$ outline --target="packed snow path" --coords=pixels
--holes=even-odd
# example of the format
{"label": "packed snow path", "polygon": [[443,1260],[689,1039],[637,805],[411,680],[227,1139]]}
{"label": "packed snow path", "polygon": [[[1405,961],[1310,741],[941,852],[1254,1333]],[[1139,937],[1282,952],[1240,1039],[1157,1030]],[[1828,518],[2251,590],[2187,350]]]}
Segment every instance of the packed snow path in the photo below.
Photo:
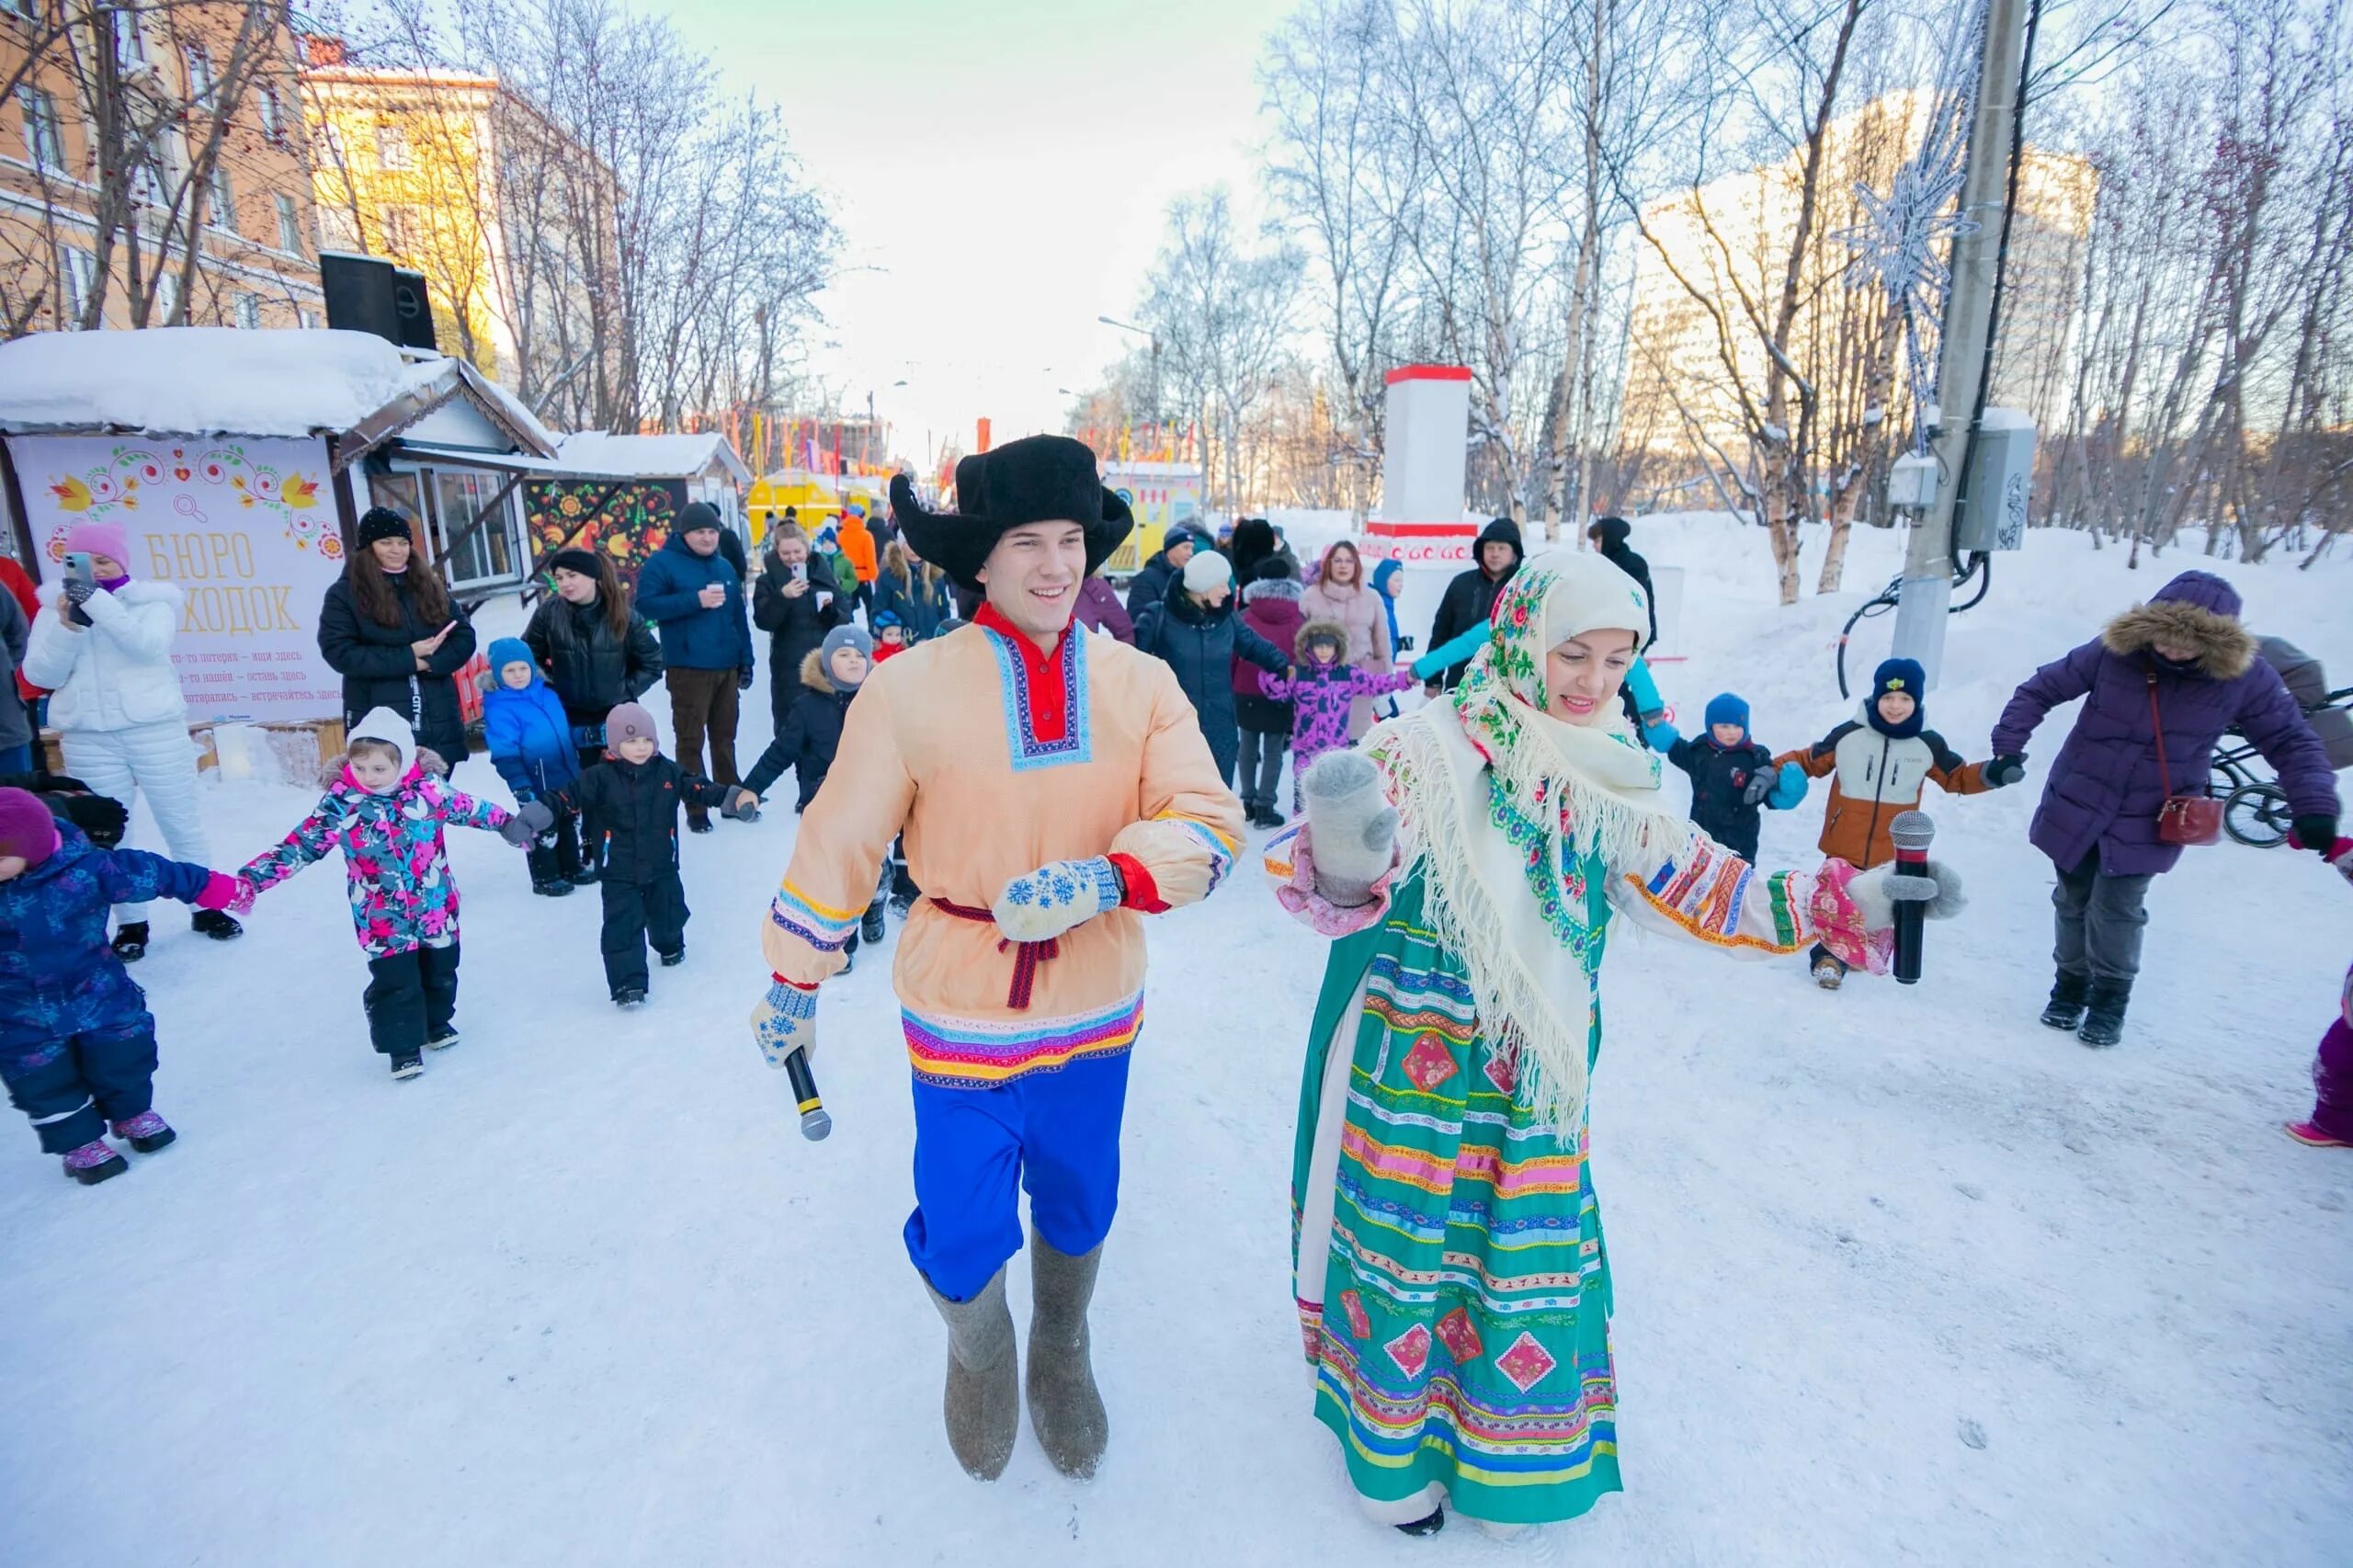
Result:
{"label": "packed snow path", "polygon": [[[1124,1210],[1109,1244],[1094,1324],[1115,1436],[1104,1474],[1084,1488],[1056,1477],[1027,1433],[1003,1483],[976,1485],[955,1469],[938,1420],[945,1334],[903,1256],[912,1119],[885,956],[825,989],[818,1069],[837,1131],[809,1145],[744,1023],[766,982],[754,933],[797,825],[789,807],[686,844],[690,955],[630,1015],[608,1003],[597,957],[597,894],[532,898],[518,858],[487,834],[451,835],[463,903],[462,1043],[399,1085],[367,1046],[340,864],[322,864],[262,901],[242,942],[216,948],[165,909],[140,979],[162,1027],[157,1102],[182,1139],[97,1190],[68,1185],[12,1113],[0,1153],[0,1561],[38,1568],[113,1554],[153,1564],[1169,1563],[2334,1563],[2353,1526],[2353,1153],[2297,1147],[2279,1124],[2309,1109],[2308,1063],[2353,951],[2353,892],[2309,855],[2198,849],[2154,890],[2146,969],[2121,1050],[2096,1054],[2035,1022],[2048,978],[2050,872],[2024,829],[2070,710],[2039,735],[2027,788],[1928,808],[1974,902],[1931,935],[1927,981],[1817,993],[1798,961],[1747,965],[1622,934],[1606,965],[1608,1041],[1596,1080],[1594,1160],[1616,1272],[1625,1492],[1585,1520],[1501,1547],[1461,1527],[1420,1542],[1362,1523],[1311,1406],[1287,1285],[1287,1192],[1300,1055],[1324,947],[1282,918],[1254,873],[1153,927],[1152,992],[1128,1109]],[[1687,713],[1726,685],[1750,697],[1766,744],[1797,746],[1841,721],[1827,651],[1857,593],[1777,610],[1760,538],[1698,519],[1641,525],[1639,548],[1688,568],[1691,661],[1659,672]],[[1961,619],[1930,722],[1974,758],[2011,684],[2199,556],[2177,551],[2132,574],[2080,537],[2039,535]],[[2236,568],[2255,626],[2290,635],[2353,681],[2347,566]],[[207,787],[215,854],[231,866],[282,835],[315,792],[246,784]],[[1768,814],[1767,859],[1809,854],[1821,786],[1799,812]],[[1848,581],[1869,591],[1893,569],[1896,540],[1859,536]],[[1882,619],[1858,634],[1863,672],[1885,644]],[[458,782],[506,799],[483,758]]]}

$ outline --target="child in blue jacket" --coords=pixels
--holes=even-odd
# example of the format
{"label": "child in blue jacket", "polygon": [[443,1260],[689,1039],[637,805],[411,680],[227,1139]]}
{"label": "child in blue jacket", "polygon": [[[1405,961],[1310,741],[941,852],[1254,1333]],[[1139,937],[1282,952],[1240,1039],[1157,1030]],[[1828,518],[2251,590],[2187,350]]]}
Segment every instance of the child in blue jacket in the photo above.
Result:
{"label": "child in blue jacket", "polygon": [[153,1108],[153,1077],[158,1065],[154,1019],[108,939],[112,906],[166,896],[209,909],[246,910],[252,892],[235,878],[139,850],[97,848],[72,822],[57,820],[38,797],[21,789],[0,789],[0,1072],[12,1103],[31,1119],[44,1152],[62,1156],[65,1174],[88,1186],[126,1171],[128,1164],[103,1136],[109,1130],[143,1154],[172,1143],[176,1133]]}
{"label": "child in blue jacket", "polygon": [[564,804],[562,793],[583,776],[569,719],[559,698],[544,678],[527,644],[517,638],[500,638],[490,643],[483,707],[485,740],[494,767],[512,790],[518,805],[536,800],[545,802],[554,816],[553,827],[532,845],[526,857],[534,892],[560,897],[597,879],[596,868],[583,864],[576,813]]}
{"label": "child in blue jacket", "polygon": [[1645,733],[1652,748],[1665,752],[1669,762],[1690,776],[1692,789],[1691,820],[1712,839],[1753,864],[1756,860],[1762,806],[1787,811],[1802,803],[1807,792],[1807,776],[1795,762],[1774,767],[1770,749],[1755,743],[1749,733],[1750,705],[1737,694],[1723,692],[1711,699],[1705,711],[1707,732],[1698,740],[1687,740],[1664,717],[1650,722]]}

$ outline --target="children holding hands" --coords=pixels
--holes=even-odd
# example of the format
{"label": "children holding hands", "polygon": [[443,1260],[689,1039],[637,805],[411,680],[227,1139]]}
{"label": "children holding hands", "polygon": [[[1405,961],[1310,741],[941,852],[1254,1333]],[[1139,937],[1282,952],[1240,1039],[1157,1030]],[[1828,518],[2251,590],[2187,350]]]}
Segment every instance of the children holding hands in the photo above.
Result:
{"label": "children holding hands", "polygon": [[1748,731],[1750,705],[1735,693],[1722,692],[1711,700],[1705,711],[1707,732],[1697,740],[1687,740],[1664,717],[1651,721],[1645,731],[1651,748],[1665,752],[1669,762],[1691,778],[1691,820],[1711,837],[1748,861],[1756,858],[1762,807],[1789,811],[1802,801],[1807,790],[1806,772],[1793,761],[1776,765],[1768,749],[1756,743]]}
{"label": "children holding hands", "polygon": [[540,800],[554,812],[551,835],[542,835],[526,852],[534,893],[551,896],[567,895],[576,884],[595,881],[596,872],[583,867],[576,812],[562,803],[560,792],[579,778],[583,770],[573,740],[573,726],[560,699],[543,676],[528,645],[518,638],[499,638],[490,644],[483,705],[484,733],[494,765],[520,804]]}

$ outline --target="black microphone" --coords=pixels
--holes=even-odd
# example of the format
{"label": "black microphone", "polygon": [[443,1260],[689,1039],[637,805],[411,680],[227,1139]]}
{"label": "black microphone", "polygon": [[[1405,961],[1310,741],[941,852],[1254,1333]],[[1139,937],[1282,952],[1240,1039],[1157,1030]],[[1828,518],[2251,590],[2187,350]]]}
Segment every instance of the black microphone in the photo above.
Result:
{"label": "black microphone", "polygon": [[798,1105],[802,1134],[808,1141],[821,1141],[827,1137],[832,1126],[830,1115],[824,1108],[803,1048],[796,1048],[786,1059],[783,1065]]}
{"label": "black microphone", "polygon": [[[1901,899],[1894,902],[1894,934],[1893,975],[1900,984],[1915,984],[1921,977],[1926,903],[1921,900]],[[1909,809],[1894,816],[1888,832],[1895,851],[1896,876],[1928,877],[1927,852],[1935,833],[1932,818],[1923,812]]]}

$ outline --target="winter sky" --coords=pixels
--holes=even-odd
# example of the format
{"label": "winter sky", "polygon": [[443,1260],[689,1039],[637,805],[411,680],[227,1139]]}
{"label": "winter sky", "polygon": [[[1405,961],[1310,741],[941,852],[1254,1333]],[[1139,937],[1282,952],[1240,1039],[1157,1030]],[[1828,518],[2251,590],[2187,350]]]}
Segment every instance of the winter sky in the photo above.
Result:
{"label": "winter sky", "polygon": [[756,88],[782,103],[805,170],[827,191],[846,236],[843,277],[822,299],[827,318],[812,362],[844,406],[862,408],[870,389],[904,454],[925,461],[927,444],[955,437],[970,449],[975,415],[991,416],[997,438],[1061,426],[1065,388],[1086,388],[1127,344],[1098,314],[1131,319],[1171,198],[1222,180],[1255,217],[1258,90],[1254,71],[1263,40],[1290,6],[1284,0],[668,0],[673,20],[719,59],[728,87]]}

